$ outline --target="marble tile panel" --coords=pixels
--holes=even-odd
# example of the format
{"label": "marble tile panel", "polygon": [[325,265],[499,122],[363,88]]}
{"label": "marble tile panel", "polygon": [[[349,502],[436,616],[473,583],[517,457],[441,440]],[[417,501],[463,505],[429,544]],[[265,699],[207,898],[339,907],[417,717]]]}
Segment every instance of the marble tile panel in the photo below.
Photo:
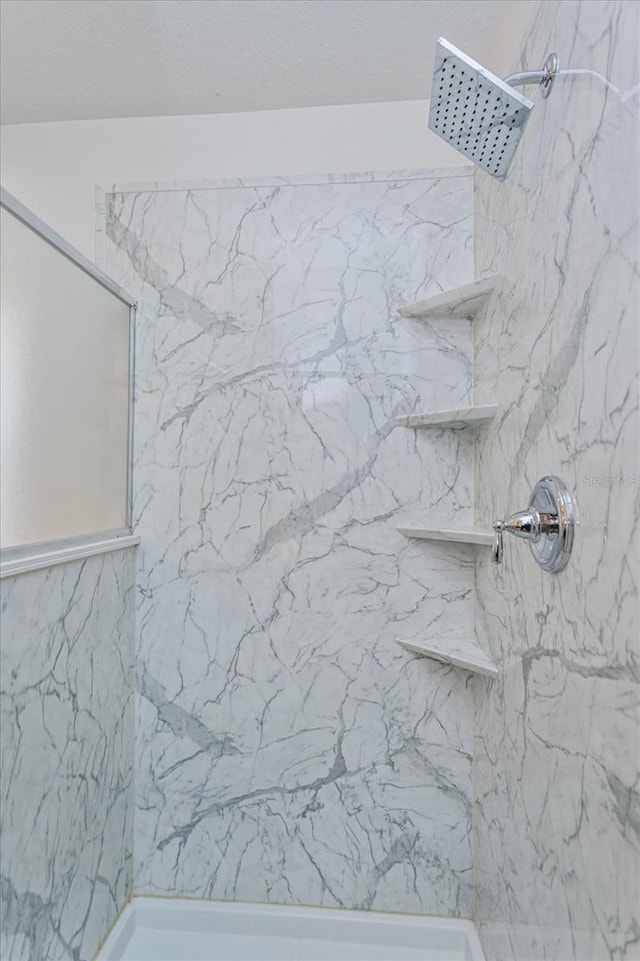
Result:
{"label": "marble tile panel", "polygon": [[471,328],[468,320],[427,324],[399,316],[400,304],[472,280],[471,177],[467,172],[264,181],[157,190],[108,189],[104,196],[106,268],[141,299],[138,351],[135,516],[140,535],[137,890],[153,893],[468,915],[471,908],[470,782],[472,700],[467,679],[447,667],[417,662],[396,647],[395,636],[409,637],[440,629],[469,636],[472,612],[473,562],[469,547],[408,542],[393,529],[399,511],[442,512],[463,524],[472,518],[472,440],[466,431],[419,436],[396,426],[395,417],[425,409],[468,405],[471,398]]}
{"label": "marble tile panel", "polygon": [[499,403],[504,413],[481,434],[476,469],[477,521],[483,524],[527,505],[530,488],[544,474],[559,474],[576,497],[579,522],[573,555],[564,573],[548,576],[536,566],[526,546],[510,538],[501,569],[478,554],[476,613],[478,638],[501,668],[499,678],[478,697],[475,741],[477,910],[487,955],[494,960],[640,958],[639,639],[640,422],[638,408],[640,340],[639,237],[638,43],[640,6],[626,2],[548,3],[539,5],[519,63],[535,67],[554,48],[563,67],[591,69],[609,80],[586,74],[559,76],[547,102],[539,98],[506,182],[476,175],[476,261],[478,277],[500,272],[505,282],[486,314],[476,321],[476,403]]}
{"label": "marble tile panel", "polygon": [[2,742],[1,869],[2,927],[0,937],[0,954],[15,961],[90,961],[132,891],[134,719],[134,604],[135,550],[130,548],[1,580],[2,618],[0,728]]}

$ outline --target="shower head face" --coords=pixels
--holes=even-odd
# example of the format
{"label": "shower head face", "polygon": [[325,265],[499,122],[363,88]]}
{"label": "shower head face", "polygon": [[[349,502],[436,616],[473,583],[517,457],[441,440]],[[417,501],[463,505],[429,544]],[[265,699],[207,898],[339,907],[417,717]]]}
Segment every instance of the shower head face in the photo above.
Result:
{"label": "shower head face", "polygon": [[428,127],[492,176],[502,179],[506,176],[534,104],[509,85],[474,61],[442,37],[437,43]]}

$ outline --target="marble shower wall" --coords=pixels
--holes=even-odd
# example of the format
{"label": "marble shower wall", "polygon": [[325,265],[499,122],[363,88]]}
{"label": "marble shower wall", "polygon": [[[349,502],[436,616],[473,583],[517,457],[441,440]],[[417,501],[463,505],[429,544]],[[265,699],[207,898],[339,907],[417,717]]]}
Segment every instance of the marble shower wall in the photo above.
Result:
{"label": "marble shower wall", "polygon": [[472,626],[473,557],[471,548],[410,542],[393,530],[401,517],[435,511],[465,521],[472,515],[472,456],[466,432],[415,432],[395,426],[394,417],[423,407],[454,407],[469,401],[471,336],[468,321],[428,325],[399,317],[398,305],[473,279],[471,172],[444,171],[227,182],[217,185],[112,187],[104,194],[106,268],[141,299],[137,370],[135,526],[142,539],[139,575],[139,683],[136,845],[137,892],[469,915],[472,901],[471,812],[472,703],[467,675],[402,652],[393,638],[444,633],[467,636]]}
{"label": "marble shower wall", "polygon": [[127,549],[7,578],[1,581],[2,623],[0,718],[3,797],[1,807],[1,910],[0,956],[18,961],[89,961],[132,891],[134,631],[135,550]]}
{"label": "marble shower wall", "polygon": [[[493,960],[640,958],[639,877],[639,607],[638,600],[640,487],[638,391],[640,294],[638,285],[639,207],[638,95],[627,100],[594,77],[559,77],[547,102],[539,98],[512,168],[504,184],[480,174],[476,180],[476,256],[478,277],[497,271],[505,276],[504,291],[477,325],[477,401],[500,403],[505,411],[479,450],[476,481],[478,514],[482,523],[527,505],[531,487],[543,474],[557,473],[576,495],[580,521],[572,559],[565,572],[551,577],[536,566],[526,546],[510,538],[501,569],[479,555],[477,570],[477,627],[480,639],[501,666],[500,680],[483,687],[478,703],[475,747],[477,908],[486,954]],[[561,66],[589,68],[605,75],[623,94],[638,84],[639,4],[632,2],[544,2],[539,8],[519,64],[536,67],[551,49],[558,51]]]}

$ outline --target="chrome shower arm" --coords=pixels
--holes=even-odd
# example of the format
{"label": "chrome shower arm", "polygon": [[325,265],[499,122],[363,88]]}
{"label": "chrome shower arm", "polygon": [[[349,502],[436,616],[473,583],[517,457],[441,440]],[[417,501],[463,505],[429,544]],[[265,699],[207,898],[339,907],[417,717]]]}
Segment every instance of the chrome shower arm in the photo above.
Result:
{"label": "chrome shower arm", "polygon": [[551,91],[554,80],[559,71],[559,62],[557,54],[551,53],[547,58],[542,68],[538,70],[530,71],[524,71],[511,74],[505,78],[505,82],[512,86],[521,86],[529,84],[538,84],[541,88],[542,96],[546,98]]}
{"label": "chrome shower arm", "polygon": [[528,71],[524,71],[511,74],[504,78],[503,80],[511,86],[522,86],[534,83],[541,84],[546,78],[546,74],[544,70],[540,69],[538,70]]}

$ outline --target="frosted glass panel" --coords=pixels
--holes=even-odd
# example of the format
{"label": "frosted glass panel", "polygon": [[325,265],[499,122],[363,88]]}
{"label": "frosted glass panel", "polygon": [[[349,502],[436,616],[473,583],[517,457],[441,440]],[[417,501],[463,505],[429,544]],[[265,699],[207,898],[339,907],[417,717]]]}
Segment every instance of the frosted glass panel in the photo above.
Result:
{"label": "frosted glass panel", "polygon": [[129,307],[8,211],[1,209],[1,277],[2,289],[0,322],[1,398],[1,446],[0,510],[2,547],[9,547],[124,528],[127,520],[128,393],[129,359]]}

